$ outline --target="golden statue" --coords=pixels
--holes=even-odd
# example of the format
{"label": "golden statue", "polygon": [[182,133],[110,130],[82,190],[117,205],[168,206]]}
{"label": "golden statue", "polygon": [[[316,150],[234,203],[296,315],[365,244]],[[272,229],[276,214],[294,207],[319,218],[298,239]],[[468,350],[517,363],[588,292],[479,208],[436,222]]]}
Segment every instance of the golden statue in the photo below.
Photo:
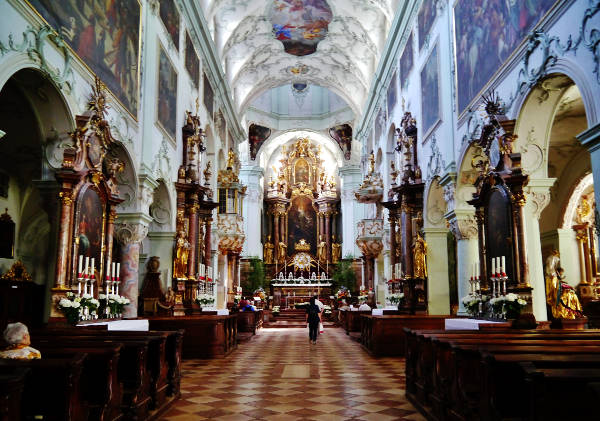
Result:
{"label": "golden statue", "polygon": [[375,157],[373,152],[372,150],[369,156],[369,174],[373,174],[375,170]]}
{"label": "golden statue", "polygon": [[332,263],[338,263],[341,259],[341,244],[336,242],[335,241],[335,236],[333,236],[332,251]]}
{"label": "golden statue", "polygon": [[263,247],[264,261],[265,264],[272,264],[274,263],[273,258],[274,246],[271,242],[271,236],[269,235],[267,236],[267,240],[265,243]]}
{"label": "golden statue", "polygon": [[173,277],[177,279],[183,279],[187,278],[187,267],[190,245],[190,244],[187,240],[187,236],[185,231],[183,222],[183,218],[178,218],[178,230],[176,240],[176,248],[173,271]]}
{"label": "golden statue", "polygon": [[325,263],[327,259],[326,250],[326,242],[322,240],[322,235],[320,235],[319,238],[319,242],[317,246],[317,259],[321,264]]}
{"label": "golden statue", "polygon": [[551,307],[552,316],[556,319],[573,319],[582,317],[582,309],[578,298],[573,288],[569,284],[564,281],[564,269],[560,267],[560,259],[558,250],[554,250],[546,260],[546,294],[547,304]]}
{"label": "golden statue", "polygon": [[278,251],[278,259],[280,264],[285,264],[287,251],[287,245],[282,241],[279,242]]}
{"label": "golden statue", "polygon": [[427,249],[427,245],[420,233],[417,233],[417,237],[413,246],[413,278],[425,279],[427,276],[427,266],[426,259]]}
{"label": "golden statue", "polygon": [[226,169],[233,169],[234,167],[236,158],[234,153],[233,148],[230,148],[228,154],[227,162],[226,165]]}

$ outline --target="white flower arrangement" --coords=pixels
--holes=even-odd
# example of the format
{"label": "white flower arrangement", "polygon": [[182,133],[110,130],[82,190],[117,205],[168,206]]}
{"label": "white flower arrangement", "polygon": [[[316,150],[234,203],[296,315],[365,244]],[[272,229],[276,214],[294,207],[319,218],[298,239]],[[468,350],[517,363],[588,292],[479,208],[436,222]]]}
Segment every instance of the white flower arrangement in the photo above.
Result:
{"label": "white flower arrangement", "polygon": [[240,301],[242,297],[241,294],[238,294],[234,295],[234,300]]}
{"label": "white flower arrangement", "polygon": [[388,300],[391,304],[395,304],[398,305],[404,298],[404,293],[396,293],[388,295]]}
{"label": "white flower arrangement", "polygon": [[492,307],[494,313],[498,314],[502,313],[504,315],[508,318],[517,318],[520,314],[522,310],[527,304],[527,302],[514,293],[509,293],[505,295],[493,298],[490,300],[490,304]]}
{"label": "white flower arrangement", "polygon": [[488,301],[488,297],[485,295],[480,296],[472,294],[465,296],[461,300],[467,311],[469,313],[474,316],[478,314],[480,310],[479,305],[481,302],[482,306],[483,311],[483,304]]}
{"label": "white flower arrangement", "polygon": [[214,297],[213,295],[205,294],[201,294],[196,297],[196,302],[200,305],[205,306],[214,304]]}

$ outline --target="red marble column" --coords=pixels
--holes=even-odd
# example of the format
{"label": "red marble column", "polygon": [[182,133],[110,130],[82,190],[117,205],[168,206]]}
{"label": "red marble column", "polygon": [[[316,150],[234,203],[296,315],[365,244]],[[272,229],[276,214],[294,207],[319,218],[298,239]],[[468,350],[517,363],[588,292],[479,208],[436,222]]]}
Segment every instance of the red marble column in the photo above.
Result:
{"label": "red marble column", "polygon": [[276,253],[275,254],[277,262],[279,259],[279,241],[280,243],[279,236],[279,216],[277,211],[273,211],[273,215],[274,237],[274,244]]}
{"label": "red marble column", "polygon": [[98,279],[98,290],[100,289],[100,285],[104,283],[106,278],[105,274],[107,273],[106,265],[113,260],[112,251],[113,253],[114,231],[114,226],[116,215],[116,208],[113,206],[111,206],[110,214],[108,220],[106,234],[106,252],[104,258],[104,272],[100,273],[101,279]]}
{"label": "red marble column", "polygon": [[61,209],[59,225],[59,237],[57,255],[56,274],[54,288],[59,289],[67,289],[66,281],[67,281],[69,253],[70,248],[71,226],[71,217],[73,201],[71,191],[67,190],[63,190],[59,193],[59,197],[61,200]]}
{"label": "red marble column", "polygon": [[280,234],[281,238],[284,243],[287,243],[287,239],[285,223],[285,214],[281,213],[279,218],[280,226]]}
{"label": "red marble column", "polygon": [[331,228],[330,230],[331,222],[331,213],[332,212],[329,211],[325,212],[325,230],[326,252],[326,256],[327,262],[331,262]]}
{"label": "red marble column", "polygon": [[147,234],[148,229],[144,224],[126,224],[120,225],[116,233],[116,237],[120,245],[120,288],[119,293],[129,299],[131,303],[124,308],[123,317],[137,317],[139,282],[139,256],[140,244]]}
{"label": "red marble column", "polygon": [[188,261],[188,278],[192,279],[196,279],[196,257],[197,247],[198,227],[198,223],[197,204],[194,203],[188,206],[189,227],[189,231],[188,240],[190,244],[190,249]]}
{"label": "red marble column", "polygon": [[211,243],[211,224],[212,218],[208,217],[204,219],[205,225],[205,260],[204,264],[208,266],[212,266],[212,261],[211,256],[212,258]]}

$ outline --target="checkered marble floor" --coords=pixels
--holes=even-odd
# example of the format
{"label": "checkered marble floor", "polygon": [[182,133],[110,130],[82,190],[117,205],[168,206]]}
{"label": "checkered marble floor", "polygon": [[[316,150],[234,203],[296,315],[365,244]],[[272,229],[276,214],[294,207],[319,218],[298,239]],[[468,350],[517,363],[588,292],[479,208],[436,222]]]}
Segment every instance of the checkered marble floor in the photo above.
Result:
{"label": "checkered marble floor", "polygon": [[316,345],[309,344],[307,329],[289,328],[285,329],[263,329],[250,341],[240,345],[228,358],[217,360],[190,360],[183,363],[182,397],[161,419],[172,421],[215,419],[213,420],[349,420],[425,420],[406,399],[404,391],[404,360],[397,358],[373,359],[342,330],[336,328],[328,329],[320,336]]}

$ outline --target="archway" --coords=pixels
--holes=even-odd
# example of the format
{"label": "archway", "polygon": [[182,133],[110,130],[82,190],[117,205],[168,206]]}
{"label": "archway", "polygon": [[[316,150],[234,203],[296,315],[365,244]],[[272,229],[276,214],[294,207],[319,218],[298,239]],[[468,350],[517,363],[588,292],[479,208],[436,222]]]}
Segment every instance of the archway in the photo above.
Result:
{"label": "archway", "polygon": [[10,216],[15,224],[14,256],[0,259],[0,272],[5,273],[15,261],[21,260],[39,288],[40,300],[44,300],[45,308],[40,305],[40,313],[33,316],[37,322],[48,316],[50,307],[49,292],[54,283],[58,226],[58,186],[53,172],[59,168],[62,160],[62,148],[71,141],[68,133],[73,127],[73,120],[70,115],[63,96],[57,88],[36,69],[23,69],[12,75],[3,86],[0,92],[0,130],[4,132],[0,146],[0,208]]}
{"label": "archway", "polygon": [[530,178],[527,191],[528,195],[525,225],[528,243],[528,253],[530,273],[530,282],[534,288],[534,313],[537,318],[546,316],[544,275],[543,270],[545,260],[555,248],[559,251],[567,282],[574,286],[585,280],[585,268],[582,268],[576,230],[564,223],[565,211],[577,205],[576,201],[581,199],[581,194],[574,194],[574,187],[592,172],[589,152],[580,144],[576,137],[588,127],[587,111],[580,90],[573,80],[563,74],[552,74],[530,92],[523,105],[517,122],[516,131],[519,136],[517,145],[522,155],[523,166]]}

